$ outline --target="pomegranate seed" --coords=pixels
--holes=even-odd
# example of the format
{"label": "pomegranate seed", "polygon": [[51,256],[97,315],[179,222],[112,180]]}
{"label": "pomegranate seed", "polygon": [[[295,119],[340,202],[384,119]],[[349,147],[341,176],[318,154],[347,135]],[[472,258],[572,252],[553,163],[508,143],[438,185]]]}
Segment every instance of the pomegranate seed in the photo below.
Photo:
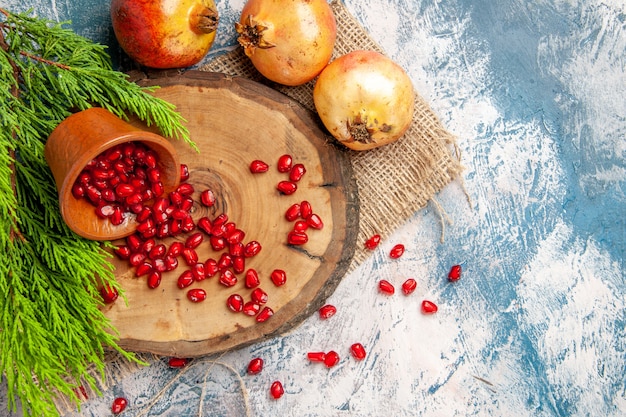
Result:
{"label": "pomegranate seed", "polygon": [[183,196],[189,196],[193,194],[195,190],[194,189],[193,185],[189,183],[182,183],[177,187],[176,192],[177,192]]}
{"label": "pomegranate seed", "polygon": [[461,278],[462,272],[462,266],[457,264],[452,266],[448,274],[448,280],[452,282],[457,281]]}
{"label": "pomegranate seed", "polygon": [[405,250],[405,248],[403,244],[397,244],[392,247],[392,248],[389,254],[389,255],[392,259],[396,259],[402,256]]}
{"label": "pomegranate seed", "polygon": [[184,358],[172,357],[168,359],[168,364],[170,368],[184,368],[189,362],[189,358]]}
{"label": "pomegranate seed", "polygon": [[165,193],[165,189],[163,183],[161,182],[157,182],[152,184],[151,189],[154,195],[157,196],[161,196]]}
{"label": "pomegranate seed", "polygon": [[297,184],[293,182],[289,181],[280,181],[277,185],[277,190],[282,194],[286,195],[290,195],[296,192],[297,188]]}
{"label": "pomegranate seed", "polygon": [[227,306],[231,311],[236,312],[240,312],[243,310],[244,302],[243,298],[241,295],[237,294],[233,294],[228,297],[227,302]]}
{"label": "pomegranate seed", "polygon": [[152,289],[156,288],[160,285],[162,276],[161,272],[157,271],[151,271],[149,275],[147,281],[148,287]]}
{"label": "pomegranate seed", "polygon": [[260,283],[259,277],[256,270],[251,268],[245,272],[245,284],[246,288],[250,288],[249,289],[257,287]]}
{"label": "pomegranate seed", "polygon": [[335,314],[337,310],[335,306],[328,304],[323,306],[319,309],[319,314],[321,319],[327,319],[331,317]]}
{"label": "pomegranate seed", "polygon": [[126,242],[132,252],[137,252],[140,248],[141,247],[143,242],[142,241],[137,235],[131,235],[126,238]]}
{"label": "pomegranate seed", "polygon": [[299,220],[295,222],[293,229],[294,232],[303,233],[307,230],[309,226],[307,222],[302,220]]}
{"label": "pomegranate seed", "polygon": [[155,183],[155,182],[159,182],[161,179],[161,175],[159,170],[155,168],[149,168],[147,171],[147,176],[150,182]]}
{"label": "pomegranate seed", "polygon": [[182,252],[182,256],[185,261],[187,265],[191,266],[195,265],[198,261],[198,257],[197,252],[193,249],[185,247]]}
{"label": "pomegranate seed", "polygon": [[134,194],[135,194],[136,190],[134,186],[130,184],[126,183],[120,183],[115,189],[115,193],[117,197],[124,198],[128,197]]}
{"label": "pomegranate seed", "polygon": [[128,260],[130,256],[131,252],[131,250],[129,246],[125,245],[117,247],[114,251],[114,252],[118,258],[124,260]]}
{"label": "pomegranate seed", "polygon": [[250,164],[249,168],[251,173],[255,174],[258,173],[262,173],[267,172],[269,168],[268,164],[260,160],[253,160]]}
{"label": "pomegranate seed", "polygon": [[426,300],[423,300],[421,306],[421,311],[425,314],[432,314],[437,312],[438,308],[436,304],[430,301]]}
{"label": "pomegranate seed", "polygon": [[260,323],[267,321],[270,317],[272,317],[274,313],[272,309],[266,306],[261,311],[256,317],[256,321]]}
{"label": "pomegranate seed", "polygon": [[306,172],[305,166],[303,164],[299,163],[297,164],[293,165],[290,171],[289,172],[289,177],[290,181],[295,182],[299,182]]}
{"label": "pomegranate seed", "polygon": [[233,262],[233,260],[231,256],[227,253],[223,253],[220,257],[217,262],[217,266],[220,271],[222,271],[232,266]]}
{"label": "pomegranate seed", "polygon": [[183,181],[187,181],[189,178],[189,169],[187,165],[185,164],[181,164],[180,167],[180,180]]}
{"label": "pomegranate seed", "polygon": [[308,352],[307,354],[307,358],[312,362],[324,362],[326,358],[326,353],[324,352]]}
{"label": "pomegranate seed", "polygon": [[383,293],[390,295],[393,295],[395,291],[394,287],[389,281],[385,280],[381,280],[379,283],[379,290]]}
{"label": "pomegranate seed", "polygon": [[139,251],[145,254],[148,255],[151,250],[156,246],[156,240],[151,238],[144,241]]}
{"label": "pomegranate seed", "polygon": [[195,263],[197,264],[193,265],[191,270],[193,277],[195,281],[201,281],[205,279],[207,277],[204,263]]}
{"label": "pomegranate seed", "polygon": [[227,244],[226,239],[220,236],[216,236],[212,235],[209,239],[210,244],[213,250],[217,252],[218,252],[226,248]]}
{"label": "pomegranate seed", "polygon": [[225,237],[228,243],[231,245],[241,242],[244,238],[245,237],[245,233],[243,230],[239,229],[235,229],[230,232],[229,231]]}
{"label": "pomegranate seed", "polygon": [[176,241],[171,244],[167,252],[167,256],[171,256],[176,257],[182,254],[183,251],[185,247],[183,243],[179,241]]}
{"label": "pomegranate seed", "polygon": [[261,244],[257,241],[249,241],[244,247],[243,256],[247,258],[252,257],[258,254],[262,248]]}
{"label": "pomegranate seed", "polygon": [[378,246],[381,240],[381,236],[378,234],[376,234],[367,239],[364,245],[366,249],[373,250]]}
{"label": "pomegranate seed", "polygon": [[281,382],[279,381],[274,381],[271,385],[270,389],[270,393],[272,397],[272,398],[277,399],[281,398],[284,394],[284,389]]}
{"label": "pomegranate seed", "polygon": [[366,356],[366,352],[362,344],[360,343],[355,343],[351,345],[350,350],[353,357],[357,360],[363,360]]}
{"label": "pomegranate seed", "polygon": [[202,242],[204,238],[204,235],[200,232],[196,232],[188,237],[185,242],[185,247],[187,248],[194,249],[198,247]]}
{"label": "pomegranate seed", "polygon": [[287,240],[288,244],[293,245],[302,245],[307,243],[308,241],[308,235],[304,232],[298,232],[294,230],[292,230],[292,231],[288,233],[288,237]]}
{"label": "pomegranate seed", "polygon": [[118,397],[113,400],[113,402],[111,408],[112,413],[117,415],[118,414],[122,413],[126,408],[128,404],[128,400],[122,397]]}
{"label": "pomegranate seed", "polygon": [[262,371],[264,362],[263,363],[263,359],[259,358],[253,358],[249,363],[247,369],[247,373],[253,375],[260,373]]}
{"label": "pomegranate seed", "polygon": [[104,285],[100,290],[100,293],[102,297],[104,303],[107,304],[113,303],[117,299],[119,294],[118,293],[117,289],[108,285]]}
{"label": "pomegranate seed", "polygon": [[142,263],[136,267],[135,274],[136,277],[141,277],[141,276],[149,274],[152,270],[152,264],[149,262],[144,262]]}
{"label": "pomegranate seed", "polygon": [[311,203],[305,200],[300,203],[301,213],[301,217],[306,220],[313,213]]}
{"label": "pomegranate seed", "polygon": [[235,286],[238,280],[234,273],[230,270],[226,269],[226,270],[222,271],[220,275],[219,282],[223,285],[229,287]]}
{"label": "pomegranate seed", "polygon": [[177,191],[171,191],[168,196],[170,201],[170,202],[176,206],[180,206],[181,202],[182,204],[183,196]]}
{"label": "pomegranate seed", "polygon": [[120,225],[122,224],[124,220],[124,216],[121,208],[118,206],[119,207],[114,207],[113,212],[110,217],[110,220],[111,224],[116,225]]}
{"label": "pomegranate seed", "polygon": [[177,284],[178,288],[183,289],[190,286],[194,281],[194,277],[192,271],[190,270],[185,270],[179,277],[177,281]]}
{"label": "pomegranate seed", "polygon": [[300,217],[301,215],[301,208],[300,204],[296,203],[294,203],[289,207],[285,213],[285,218],[289,221],[293,221]]}
{"label": "pomegranate seed", "polygon": [[246,315],[250,316],[254,316],[258,314],[260,310],[260,306],[259,304],[254,302],[255,301],[250,301],[245,303],[242,309],[242,312]]}
{"label": "pomegranate seed", "polygon": [[313,213],[306,220],[307,224],[311,227],[319,230],[323,229],[323,223],[321,218],[317,214]]}
{"label": "pomegranate seed", "polygon": [[207,234],[211,234],[212,224],[208,217],[201,217],[197,222],[197,227],[201,230]]}
{"label": "pomegranate seed", "polygon": [[131,266],[137,266],[144,262],[146,258],[145,254],[140,252],[136,252],[130,255],[129,262]]}
{"label": "pomegranate seed", "polygon": [[141,212],[137,214],[136,219],[137,222],[143,222],[147,220],[148,218],[153,217],[153,212],[152,208],[143,206]]}
{"label": "pomegranate seed", "polygon": [[145,156],[144,163],[148,168],[152,169],[156,168],[157,161],[156,156],[152,151],[148,151]]}
{"label": "pomegranate seed", "polygon": [[195,228],[195,224],[191,216],[187,216],[186,218],[182,220],[181,229],[182,231],[187,233],[193,231]]}
{"label": "pomegranate seed", "polygon": [[210,258],[204,263],[205,267],[205,273],[208,278],[212,277],[219,272],[219,267],[218,269],[217,261],[214,259]]}
{"label": "pomegranate seed", "polygon": [[190,301],[195,302],[201,302],[205,300],[207,295],[206,296],[206,291],[200,288],[196,288],[189,290],[187,293],[187,297]]}
{"label": "pomegranate seed", "polygon": [[96,205],[100,202],[101,198],[101,193],[99,190],[92,186],[88,186],[86,189],[86,194],[89,200],[95,205]]}
{"label": "pomegranate seed", "polygon": [[152,260],[164,258],[166,254],[167,250],[166,246],[163,244],[158,244],[153,247],[148,253],[148,258],[152,259]]}
{"label": "pomegranate seed", "polygon": [[292,166],[292,162],[293,160],[291,156],[287,154],[283,154],[285,155],[280,156],[277,163],[277,167],[278,171],[282,173],[286,173],[289,172]]}
{"label": "pomegranate seed", "polygon": [[81,184],[77,183],[75,184],[74,184],[72,188],[72,192],[73,196],[77,199],[83,198],[85,195],[85,189]]}
{"label": "pomegranate seed", "polygon": [[327,352],[325,356],[324,363],[326,367],[330,368],[338,364],[340,360],[340,358],[337,352],[331,350],[331,351]]}
{"label": "pomegranate seed", "polygon": [[252,301],[253,301],[259,304],[263,304],[267,303],[268,299],[268,294],[260,288],[257,288],[252,291],[251,296]]}
{"label": "pomegranate seed", "polygon": [[114,202],[116,201],[116,197],[114,191],[108,188],[107,188],[103,190],[102,189],[101,196],[104,201],[110,202]]}
{"label": "pomegranate seed", "polygon": [[176,257],[170,256],[165,256],[163,260],[165,267],[165,271],[171,271],[177,268],[178,266],[178,261]]}
{"label": "pomegranate seed", "polygon": [[229,245],[228,252],[230,256],[234,258],[239,257],[243,257],[244,255],[244,248],[245,250],[243,243],[239,242],[232,244]]}
{"label": "pomegranate seed", "polygon": [[244,272],[245,268],[245,258],[241,256],[235,256],[234,258],[233,256],[232,266],[233,270],[236,274],[240,274]]}
{"label": "pomegranate seed", "polygon": [[207,207],[212,207],[214,206],[216,202],[216,198],[212,190],[208,189],[201,192],[200,198],[203,205]]}
{"label": "pomegranate seed", "polygon": [[276,269],[271,272],[270,278],[276,287],[277,286],[281,286],[285,284],[287,280],[287,276],[285,271],[280,269]]}
{"label": "pomegranate seed", "polygon": [[416,289],[417,283],[415,279],[411,278],[408,278],[402,285],[402,290],[405,295],[408,295],[412,293]]}
{"label": "pomegranate seed", "polygon": [[160,258],[159,258],[152,261],[153,269],[155,271],[162,273],[167,271],[167,266],[164,259]]}

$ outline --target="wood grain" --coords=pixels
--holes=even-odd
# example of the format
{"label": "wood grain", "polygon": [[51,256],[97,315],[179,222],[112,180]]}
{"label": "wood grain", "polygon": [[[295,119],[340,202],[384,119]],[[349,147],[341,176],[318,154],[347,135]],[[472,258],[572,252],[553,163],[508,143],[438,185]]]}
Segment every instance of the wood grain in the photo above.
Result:
{"label": "wood grain", "polygon": [[[319,127],[318,121],[295,101],[260,84],[241,78],[233,78],[215,73],[190,71],[183,74],[161,73],[157,77],[137,80],[143,86],[157,85],[161,87],[153,94],[173,103],[185,118],[192,137],[198,147],[198,152],[180,141],[172,140],[182,161],[191,169],[189,182],[195,186],[197,201],[200,191],[209,188],[218,196],[218,203],[211,209],[195,203],[192,217],[196,220],[206,215],[211,219],[223,212],[246,233],[245,241],[258,240],[263,248],[257,256],[248,259],[246,267],[256,269],[261,279],[261,286],[269,295],[268,306],[274,310],[274,317],[263,323],[257,323],[253,317],[231,312],[224,303],[230,294],[238,293],[248,300],[251,290],[245,288],[242,274],[236,286],[228,288],[220,284],[217,276],[195,283],[190,288],[205,288],[209,297],[202,303],[192,303],[186,297],[187,290],[177,288],[177,277],[187,268],[181,257],[179,268],[164,275],[160,286],[154,290],[148,289],[145,277],[137,278],[126,263],[115,260],[116,276],[125,290],[127,305],[121,300],[107,307],[105,313],[120,334],[120,345],[126,349],[182,357],[192,357],[231,349],[288,331],[319,308],[343,277],[353,255],[358,227],[358,196],[349,161],[345,152],[335,147]],[[309,230],[309,242],[301,247],[286,244],[287,233],[293,225],[284,218],[284,211],[292,204],[306,199],[325,222],[323,230]],[[294,195],[281,195],[275,185],[288,176],[276,170],[278,156],[287,153],[306,166],[307,170]],[[253,159],[260,159],[270,164],[270,170],[263,174],[250,174],[248,166]],[[287,284],[277,288],[268,278],[275,268],[287,272]],[[206,240],[197,250],[201,261],[219,257]]]}

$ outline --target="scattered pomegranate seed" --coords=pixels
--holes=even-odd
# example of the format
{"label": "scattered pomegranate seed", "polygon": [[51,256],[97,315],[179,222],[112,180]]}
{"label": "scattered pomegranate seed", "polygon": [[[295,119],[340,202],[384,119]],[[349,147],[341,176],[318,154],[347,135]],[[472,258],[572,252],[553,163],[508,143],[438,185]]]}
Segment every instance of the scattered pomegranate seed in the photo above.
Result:
{"label": "scattered pomegranate seed", "polygon": [[183,289],[188,287],[194,282],[194,278],[193,274],[191,270],[184,270],[186,271],[182,272],[177,281],[177,284],[178,288]]}
{"label": "scattered pomegranate seed", "polygon": [[243,255],[247,258],[252,257],[256,255],[260,252],[262,248],[261,244],[257,241],[249,241],[244,247]]}
{"label": "scattered pomegranate seed", "polygon": [[379,283],[379,290],[383,293],[388,295],[392,295],[396,292],[394,287],[389,281],[385,280],[381,280]]}
{"label": "scattered pomegranate seed", "polygon": [[253,359],[249,362],[247,369],[247,373],[253,375],[260,373],[262,371],[264,363],[263,359],[258,357]]}
{"label": "scattered pomegranate seed", "polygon": [[189,363],[189,359],[185,358],[172,357],[168,359],[168,364],[170,368],[183,368]]}
{"label": "scattered pomegranate seed", "polygon": [[271,385],[270,389],[270,393],[271,395],[274,399],[278,399],[282,397],[284,393],[284,389],[282,383],[279,381],[274,381]]}
{"label": "scattered pomegranate seed", "polygon": [[331,351],[327,352],[325,356],[324,363],[326,367],[330,368],[338,364],[340,360],[340,358],[337,352],[331,350]]}
{"label": "scattered pomegranate seed", "polygon": [[231,311],[236,312],[240,312],[243,310],[244,302],[243,298],[241,295],[237,294],[233,294],[228,297],[227,302],[227,306]]}
{"label": "scattered pomegranate seed", "polygon": [[250,301],[245,303],[242,309],[242,312],[246,315],[251,316],[255,316],[259,313],[260,309],[260,305],[254,301]]}
{"label": "scattered pomegranate seed", "polygon": [[263,304],[267,303],[268,299],[268,294],[260,288],[257,288],[252,291],[251,295],[251,299],[255,302],[259,304]]}
{"label": "scattered pomegranate seed", "polygon": [[260,280],[257,272],[255,269],[249,268],[245,273],[245,284],[246,288],[254,288],[260,285]]}
{"label": "scattered pomegranate seed", "polygon": [[193,249],[188,247],[185,247],[182,252],[182,256],[188,266],[192,266],[195,265],[198,261],[198,256],[197,252]]}
{"label": "scattered pomegranate seed", "polygon": [[281,286],[285,284],[287,280],[287,276],[285,271],[280,269],[276,269],[271,272],[270,278],[276,287],[277,286]]}
{"label": "scattered pomegranate seed", "polygon": [[324,225],[320,216],[314,213],[313,212],[306,220],[307,224],[311,227],[319,230],[323,229]]}
{"label": "scattered pomegranate seed", "polygon": [[294,230],[293,230],[288,233],[287,241],[289,245],[302,245],[307,243],[308,241],[308,235],[304,232],[298,232]]}
{"label": "scattered pomegranate seed", "polygon": [[187,165],[185,164],[181,164],[180,167],[180,180],[183,181],[187,181],[189,178],[189,170]]}
{"label": "scattered pomegranate seed", "polygon": [[300,205],[301,217],[306,220],[313,212],[311,204],[307,201],[305,200],[300,203]]}
{"label": "scattered pomegranate seed", "polygon": [[378,234],[376,234],[367,239],[364,245],[366,249],[373,250],[378,246],[381,240],[381,236]]}
{"label": "scattered pomegranate seed", "polygon": [[301,208],[300,204],[296,203],[294,203],[289,207],[285,213],[285,218],[289,221],[293,221],[300,217],[301,215]]}
{"label": "scattered pomegranate seed", "polygon": [[366,352],[362,344],[360,343],[355,343],[351,345],[350,350],[353,357],[357,360],[363,360],[366,356]]}
{"label": "scattered pomegranate seed", "polygon": [[113,303],[117,299],[119,294],[118,293],[117,289],[108,285],[104,285],[100,290],[101,295],[104,303],[107,304]]}
{"label": "scattered pomegranate seed", "polygon": [[204,206],[208,207],[212,207],[214,206],[216,202],[216,198],[212,190],[208,189],[202,191],[200,195],[201,202]]}
{"label": "scattered pomegranate seed", "polygon": [[402,256],[405,250],[405,248],[403,244],[397,244],[392,247],[392,248],[389,254],[389,255],[392,259],[396,259]]}
{"label": "scattered pomegranate seed", "polygon": [[412,293],[416,289],[417,283],[415,279],[411,278],[408,278],[402,285],[402,290],[405,295],[408,295]]}
{"label": "scattered pomegranate seed", "polygon": [[111,409],[112,413],[116,415],[122,413],[126,408],[128,404],[128,400],[122,397],[116,397],[113,402]]}
{"label": "scattered pomegranate seed", "polygon": [[448,274],[448,280],[452,282],[457,281],[461,278],[462,272],[462,266],[457,264],[452,266]]}
{"label": "scattered pomegranate seed", "polygon": [[278,171],[282,173],[286,173],[290,171],[292,167],[293,158],[290,155],[286,154],[281,156],[280,156],[277,163],[277,167]]}
{"label": "scattered pomegranate seed", "polygon": [[152,265],[150,262],[146,262],[144,261],[136,267],[135,271],[135,275],[136,277],[140,277],[149,274],[152,270]]}
{"label": "scattered pomegranate seed", "polygon": [[157,271],[152,271],[149,275],[147,281],[148,287],[152,289],[156,288],[160,285],[162,276],[161,272]]}
{"label": "scattered pomegranate seed", "polygon": [[219,280],[220,284],[221,284],[227,287],[231,287],[235,285],[238,281],[237,277],[236,276],[231,270],[227,269],[226,269],[221,272]]}
{"label": "scattered pomegranate seed", "polygon": [[[192,184],[188,183],[182,183],[177,187],[176,192],[177,192],[182,196],[189,196],[193,194],[195,190]],[[181,202],[182,204],[182,200],[181,198]]]}
{"label": "scattered pomegranate seed", "polygon": [[308,359],[312,362],[324,362],[326,358],[326,353],[324,352],[308,352],[307,355]]}
{"label": "scattered pomegranate seed", "polygon": [[426,300],[423,300],[421,306],[421,311],[425,314],[432,314],[437,312],[438,308],[436,304],[430,301]]}
{"label": "scattered pomegranate seed", "polygon": [[299,220],[295,222],[293,227],[293,231],[299,233],[304,233],[309,227],[308,223],[306,221],[302,220]]}
{"label": "scattered pomegranate seed", "polygon": [[290,195],[296,192],[297,190],[297,185],[295,182],[287,181],[280,181],[277,185],[277,190],[282,194],[286,195]]}
{"label": "scattered pomegranate seed", "polygon": [[289,172],[289,180],[293,182],[299,182],[306,172],[306,169],[304,165],[300,163],[293,165]]}
{"label": "scattered pomegranate seed", "polygon": [[196,232],[187,237],[187,238],[184,245],[186,248],[194,249],[198,247],[202,242],[204,238],[204,235],[200,232]]}
{"label": "scattered pomegranate seed", "polygon": [[187,297],[190,301],[195,302],[201,302],[205,300],[207,296],[206,291],[200,288],[196,288],[189,290],[187,293]]}
{"label": "scattered pomegranate seed", "polygon": [[321,319],[327,319],[331,317],[335,314],[337,310],[335,306],[328,304],[323,306],[319,309],[319,314]]}
{"label": "scattered pomegranate seed", "polygon": [[251,173],[255,174],[258,173],[262,173],[267,172],[269,168],[268,164],[260,160],[253,160],[250,164],[249,168]]}
{"label": "scattered pomegranate seed", "polygon": [[274,312],[271,308],[266,306],[261,311],[256,317],[256,321],[260,323],[267,321],[269,318],[273,316]]}

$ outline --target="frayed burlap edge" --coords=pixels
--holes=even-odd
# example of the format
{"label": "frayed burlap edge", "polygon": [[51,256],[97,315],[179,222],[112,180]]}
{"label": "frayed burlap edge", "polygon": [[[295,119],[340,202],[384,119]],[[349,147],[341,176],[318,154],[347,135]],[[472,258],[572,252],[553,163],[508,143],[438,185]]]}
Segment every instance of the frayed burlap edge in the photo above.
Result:
{"label": "frayed burlap edge", "polygon": [[[349,271],[353,270],[372,253],[362,248],[365,240],[377,232],[384,239],[431,201],[440,213],[443,228],[445,221],[445,212],[434,199],[435,195],[451,182],[460,177],[462,170],[455,137],[444,128],[438,118],[421,96],[417,93],[412,125],[401,139],[389,145],[363,152],[348,151],[358,187],[360,204],[357,246]],[[239,47],[231,52],[220,56],[198,69],[248,78],[267,85],[299,102],[305,108],[315,112],[312,93],[315,80],[298,87],[288,87],[271,82],[260,75]],[[354,50],[373,50],[384,53],[381,47],[375,43],[364,29],[339,0],[333,0],[331,4],[336,18],[338,35],[335,46],[333,58],[337,57]],[[109,353],[106,359],[105,379],[101,379],[98,370],[93,370],[93,374],[98,381],[99,388],[104,391],[121,379],[141,368],[139,364],[132,362],[115,353]],[[63,413],[75,412],[73,404],[65,398],[58,398],[57,407]],[[147,363],[153,363],[160,358],[149,354],[137,354],[138,358]],[[97,394],[89,390],[88,397]]]}

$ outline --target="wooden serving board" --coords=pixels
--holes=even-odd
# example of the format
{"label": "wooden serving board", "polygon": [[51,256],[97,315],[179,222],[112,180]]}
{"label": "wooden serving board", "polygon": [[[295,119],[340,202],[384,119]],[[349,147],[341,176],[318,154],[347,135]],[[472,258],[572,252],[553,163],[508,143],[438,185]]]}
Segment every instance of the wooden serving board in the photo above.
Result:
{"label": "wooden serving board", "polygon": [[[200,152],[177,140],[172,140],[182,161],[190,168],[190,183],[195,186],[197,202],[202,189],[212,189],[219,199],[212,209],[196,203],[192,215],[195,220],[207,215],[212,219],[223,212],[246,233],[245,241],[258,240],[263,248],[258,255],[247,260],[246,268],[256,268],[261,280],[261,286],[269,295],[268,305],[275,314],[264,323],[257,323],[253,317],[230,311],[226,305],[227,297],[236,292],[249,301],[251,290],[244,287],[243,273],[234,287],[220,285],[217,276],[197,282],[183,291],[177,287],[178,276],[187,268],[181,257],[178,269],[164,274],[158,289],[148,289],[145,277],[136,278],[128,264],[115,258],[116,275],[127,296],[127,303],[120,299],[115,303],[104,307],[105,313],[119,333],[121,346],[125,349],[179,357],[191,357],[224,351],[286,332],[316,311],[333,291],[346,271],[353,255],[358,226],[358,196],[347,154],[332,144],[332,139],[323,132],[314,116],[293,100],[265,86],[246,79],[199,71],[190,71],[183,74],[162,75],[137,81],[142,86],[160,85],[155,95],[174,104],[187,121],[187,126]],[[308,230],[309,242],[301,246],[287,245],[287,234],[293,225],[283,217],[290,204],[307,200],[324,221],[323,230]],[[281,154],[292,154],[295,163],[302,162],[307,170],[294,195],[281,195],[275,185],[288,176],[277,171],[276,162]],[[204,302],[194,303],[188,300],[186,294],[189,288],[204,288],[209,296]],[[197,250],[200,261],[219,258],[206,239]],[[255,159],[263,160],[271,166],[267,173],[252,175],[248,164]],[[287,275],[287,284],[278,288],[269,278],[273,269],[283,269]]]}

